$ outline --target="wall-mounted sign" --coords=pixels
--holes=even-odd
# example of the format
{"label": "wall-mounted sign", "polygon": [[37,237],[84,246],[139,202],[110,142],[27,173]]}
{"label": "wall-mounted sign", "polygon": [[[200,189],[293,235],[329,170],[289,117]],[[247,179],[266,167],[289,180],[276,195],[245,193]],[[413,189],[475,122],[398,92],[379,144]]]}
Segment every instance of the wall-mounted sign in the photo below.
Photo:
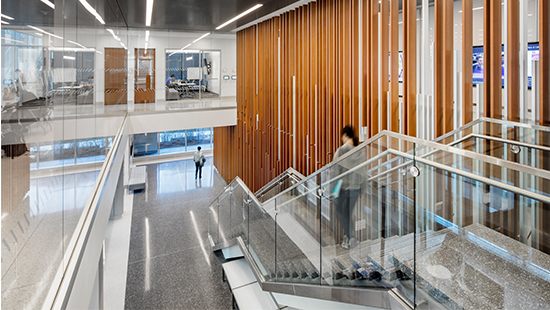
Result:
{"label": "wall-mounted sign", "polygon": [[232,75],[231,78],[232,80],[236,80],[237,78],[237,76],[236,75]]}
{"label": "wall-mounted sign", "polygon": [[229,80],[230,78],[230,76],[228,75],[224,75],[223,78],[225,80]]}

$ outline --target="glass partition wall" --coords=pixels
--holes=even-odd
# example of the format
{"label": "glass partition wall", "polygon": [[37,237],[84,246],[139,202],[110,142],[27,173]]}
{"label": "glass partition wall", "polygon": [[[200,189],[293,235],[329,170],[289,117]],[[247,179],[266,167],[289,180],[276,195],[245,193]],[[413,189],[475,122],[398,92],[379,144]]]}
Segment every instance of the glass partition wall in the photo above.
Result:
{"label": "glass partition wall", "polygon": [[211,99],[221,99],[221,51],[211,50],[178,50],[166,49],[166,79],[168,88],[178,92],[176,96],[167,97],[167,100],[173,100],[190,99],[194,100]]}
{"label": "glass partition wall", "polygon": [[[3,309],[32,309],[49,308],[46,301],[51,289],[59,286],[58,271],[67,264],[66,253],[72,248],[78,225],[108,151],[112,146],[112,138],[120,126],[126,111],[111,110],[106,118],[103,103],[110,94],[105,92],[106,78],[110,72],[105,69],[105,49],[120,48],[127,59],[128,38],[126,26],[120,23],[122,16],[103,0],[88,0],[88,4],[95,10],[95,16],[78,1],[55,3],[55,10],[42,2],[28,7],[25,1],[2,2],[2,13],[13,18],[8,24],[3,24],[1,34],[2,63],[1,74],[2,81],[1,148],[2,251],[1,278]],[[110,92],[124,95],[126,71],[119,72],[122,82]],[[75,164],[86,164],[86,171],[75,169]]]}

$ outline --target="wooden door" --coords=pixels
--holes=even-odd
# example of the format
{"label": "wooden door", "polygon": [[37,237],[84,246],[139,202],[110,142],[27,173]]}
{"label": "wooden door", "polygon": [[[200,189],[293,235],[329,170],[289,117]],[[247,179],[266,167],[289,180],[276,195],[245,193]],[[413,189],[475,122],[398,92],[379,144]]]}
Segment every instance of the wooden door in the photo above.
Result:
{"label": "wooden door", "polygon": [[120,104],[127,104],[127,80],[126,76],[127,66],[127,51],[123,48],[105,48],[105,105]]}
{"label": "wooden door", "polygon": [[135,49],[135,103],[150,103],[155,101],[155,49]]}

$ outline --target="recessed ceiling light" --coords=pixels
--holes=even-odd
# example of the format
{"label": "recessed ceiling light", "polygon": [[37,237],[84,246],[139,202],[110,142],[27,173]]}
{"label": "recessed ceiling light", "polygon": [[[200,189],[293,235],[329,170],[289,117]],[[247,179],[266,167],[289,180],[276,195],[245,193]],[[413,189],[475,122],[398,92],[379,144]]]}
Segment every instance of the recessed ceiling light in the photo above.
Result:
{"label": "recessed ceiling light", "polygon": [[35,26],[27,25],[27,27],[31,28],[38,31],[48,35],[59,39],[63,39],[63,37],[55,35]]}
{"label": "recessed ceiling light", "polygon": [[253,7],[242,13],[233,18],[228,21],[217,27],[216,26],[216,30],[218,30],[228,25],[244,16],[257,9],[263,6],[263,4],[258,4]]}
{"label": "recessed ceiling light", "polygon": [[51,2],[47,0],[41,0],[41,2],[42,2],[49,6],[50,8],[55,9],[55,4],[54,4]]}
{"label": "recessed ceiling light", "polygon": [[3,14],[0,14],[1,17],[9,20],[13,20],[15,19],[11,17]]}
{"label": "recessed ceiling light", "polygon": [[153,8],[154,0],[147,0],[146,5],[146,25],[147,27],[151,26],[152,12]]}
{"label": "recessed ceiling light", "polygon": [[85,0],[79,0],[80,3],[102,24],[106,24],[105,23],[103,19],[95,9]]}
{"label": "recessed ceiling light", "polygon": [[72,56],[68,56],[64,55],[63,58],[69,60],[75,60],[76,58]]}

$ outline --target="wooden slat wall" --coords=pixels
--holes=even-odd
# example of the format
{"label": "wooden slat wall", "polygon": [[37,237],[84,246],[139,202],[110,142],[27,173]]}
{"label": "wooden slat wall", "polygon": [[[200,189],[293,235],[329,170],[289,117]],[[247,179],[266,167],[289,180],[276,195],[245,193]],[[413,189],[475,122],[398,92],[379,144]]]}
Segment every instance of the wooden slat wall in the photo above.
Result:
{"label": "wooden slat wall", "polygon": [[[214,164],[227,182],[239,175],[250,188],[256,190],[293,164],[293,138],[296,143],[296,169],[305,174],[310,174],[331,161],[335,150],[340,146],[340,129],[350,123],[359,132],[361,118],[365,124],[376,121],[359,116],[361,93],[360,76],[370,83],[377,83],[376,75],[371,81],[366,78],[376,71],[365,71],[366,61],[360,66],[360,44],[370,40],[370,35],[364,32],[360,39],[360,28],[365,26],[365,17],[360,9],[368,8],[373,17],[378,15],[378,1],[354,0],[321,0],[306,5],[238,32],[237,37],[237,69],[239,76],[237,87],[238,116],[237,126],[229,128],[216,128],[214,134]],[[293,132],[293,77],[296,81],[296,132]],[[280,91],[278,87],[278,43],[280,39]],[[378,84],[369,84],[373,93]],[[377,49],[377,39],[370,41]],[[280,128],[278,122],[280,116]]]}
{"label": "wooden slat wall", "polygon": [[[318,0],[237,32],[237,68],[239,75],[237,86],[238,119],[235,128],[215,128],[215,165],[227,182],[239,175],[254,191],[292,165],[295,151],[296,169],[305,174],[310,174],[331,161],[334,152],[341,144],[339,131],[345,125],[352,124],[358,134],[361,127],[368,126],[367,138],[384,129],[399,131],[400,117],[403,122],[403,133],[416,136],[417,64],[417,0],[403,0],[403,12],[399,11],[399,0]],[[436,134],[441,135],[453,129],[453,82],[452,61],[454,27],[451,0],[435,1],[438,7],[435,28],[436,42],[435,103],[439,111],[433,114],[441,117]],[[496,0],[484,0],[485,89],[484,94],[485,116],[501,118],[501,2]],[[462,0],[463,54],[463,123],[472,121],[472,81],[470,76],[472,53],[472,0]],[[540,0],[541,85],[548,85],[550,79],[548,75],[548,17],[548,3]],[[398,57],[399,45],[399,13],[403,13],[403,46],[404,56],[403,115],[399,115]],[[549,107],[541,104],[541,124],[550,125]],[[548,102],[550,86],[540,87],[541,102]],[[293,78],[296,83],[296,115],[293,114]],[[516,101],[516,92],[509,87],[509,101]],[[516,24],[514,12],[510,12],[509,28]],[[509,59],[509,71],[515,71],[515,59]],[[515,44],[515,34],[508,30],[510,44]],[[508,78],[512,86],[517,78],[511,73]],[[510,9],[515,7],[517,0],[509,0]],[[280,66],[280,85],[277,77]],[[509,110],[516,111],[516,107],[511,105]],[[296,131],[292,126],[296,118]],[[515,57],[511,51],[508,57]]]}

